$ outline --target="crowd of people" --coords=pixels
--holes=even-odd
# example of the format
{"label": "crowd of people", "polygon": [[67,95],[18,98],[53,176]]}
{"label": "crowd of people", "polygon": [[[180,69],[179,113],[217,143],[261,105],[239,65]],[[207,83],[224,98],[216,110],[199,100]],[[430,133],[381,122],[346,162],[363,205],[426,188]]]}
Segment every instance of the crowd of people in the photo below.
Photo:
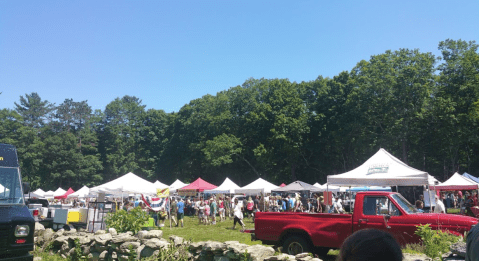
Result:
{"label": "crowd of people", "polygon": [[[475,216],[472,210],[473,207],[478,206],[478,196],[476,191],[450,191],[446,192],[442,192],[435,196],[435,206],[433,212],[436,213],[447,213],[448,208],[455,208],[460,210],[458,213],[462,215]],[[420,198],[415,203],[415,207],[418,212],[424,212],[424,196],[420,194]]]}

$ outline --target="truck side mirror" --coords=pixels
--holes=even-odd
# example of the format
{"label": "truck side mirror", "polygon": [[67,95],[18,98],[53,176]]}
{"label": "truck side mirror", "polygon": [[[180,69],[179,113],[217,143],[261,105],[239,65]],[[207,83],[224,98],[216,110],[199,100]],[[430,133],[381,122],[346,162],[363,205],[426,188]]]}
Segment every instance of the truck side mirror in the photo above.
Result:
{"label": "truck side mirror", "polygon": [[29,182],[23,182],[22,185],[23,189],[23,193],[26,194],[28,194],[30,191],[30,186]]}

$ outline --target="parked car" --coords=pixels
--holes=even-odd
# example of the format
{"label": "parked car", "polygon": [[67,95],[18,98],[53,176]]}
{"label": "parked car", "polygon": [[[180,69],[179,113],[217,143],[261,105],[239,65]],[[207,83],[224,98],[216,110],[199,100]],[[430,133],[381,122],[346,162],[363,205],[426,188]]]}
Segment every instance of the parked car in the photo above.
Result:
{"label": "parked car", "polygon": [[358,192],[355,199],[355,207],[352,214],[334,214],[320,213],[316,214],[287,212],[283,213],[273,212],[260,212],[256,214],[255,223],[255,229],[251,231],[253,239],[257,239],[266,244],[282,246],[285,253],[292,254],[314,251],[319,254],[324,254],[331,249],[338,249],[346,238],[354,232],[366,228],[373,228],[383,230],[392,234],[402,246],[409,243],[419,243],[420,239],[415,233],[417,224],[430,224],[432,229],[438,229],[458,235],[462,235],[479,221],[475,218],[465,216],[446,214],[422,213],[416,212],[415,208],[400,194],[391,192]]}

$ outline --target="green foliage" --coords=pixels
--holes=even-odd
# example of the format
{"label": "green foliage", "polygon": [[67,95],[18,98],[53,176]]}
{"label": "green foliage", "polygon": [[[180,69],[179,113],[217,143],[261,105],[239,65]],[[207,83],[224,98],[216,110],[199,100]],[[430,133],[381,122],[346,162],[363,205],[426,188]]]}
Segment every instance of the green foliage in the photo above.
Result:
{"label": "green foliage", "polygon": [[451,244],[458,242],[461,238],[457,236],[453,235],[446,231],[436,230],[432,230],[429,223],[424,225],[418,225],[415,234],[420,237],[423,245],[425,247],[424,252],[427,256],[432,258],[441,257],[444,253],[448,252]]}
{"label": "green foliage", "polygon": [[80,241],[78,238],[74,240],[74,245],[75,249],[73,253],[70,257],[70,260],[73,261],[78,261],[83,260],[82,255],[83,257],[83,253],[81,247]]}
{"label": "green foliage", "polygon": [[84,185],[91,187],[131,172],[151,181],[158,179],[164,183],[171,183],[175,180],[192,181],[200,177],[214,184],[220,184],[227,176],[241,187],[260,177],[277,184],[300,180],[311,183],[325,183],[327,175],[345,172],[360,165],[380,148],[384,148],[414,168],[437,174],[442,181],[459,169],[470,173],[479,168],[479,46],[473,41],[447,39],[438,44],[441,57],[415,49],[389,50],[358,62],[355,67],[330,78],[319,76],[313,81],[293,82],[287,79],[247,79],[244,83],[213,95],[209,94],[191,101],[176,112],[167,113],[162,110],[148,109],[138,97],[124,95],[113,100],[102,110],[93,110],[87,102],[68,99],[56,107],[36,93],[26,94],[15,103],[15,109],[0,109],[0,142],[17,145],[23,178],[30,182],[33,190],[40,187],[44,190],[71,187],[76,190]]}
{"label": "green foliage", "polygon": [[419,244],[413,243],[415,244],[407,244],[402,250],[403,253],[416,254],[423,254],[425,251],[425,247],[423,244]]}
{"label": "green foliage", "polygon": [[168,247],[160,249],[159,254],[157,260],[172,260],[183,261],[187,261],[189,260],[188,256],[189,250],[187,249],[189,248],[184,245],[176,247],[174,244],[169,244]]}
{"label": "green foliage", "polygon": [[128,248],[129,252],[128,250],[128,259],[129,261],[133,261],[137,259],[137,253],[136,249],[134,249],[133,245],[129,245]]}
{"label": "green foliage", "polygon": [[120,233],[131,231],[135,234],[138,233],[146,222],[147,222],[149,218],[148,214],[139,207],[137,207],[127,212],[127,211],[123,210],[119,210],[115,212],[108,214],[106,218],[105,217],[105,222],[108,228],[114,228]]}

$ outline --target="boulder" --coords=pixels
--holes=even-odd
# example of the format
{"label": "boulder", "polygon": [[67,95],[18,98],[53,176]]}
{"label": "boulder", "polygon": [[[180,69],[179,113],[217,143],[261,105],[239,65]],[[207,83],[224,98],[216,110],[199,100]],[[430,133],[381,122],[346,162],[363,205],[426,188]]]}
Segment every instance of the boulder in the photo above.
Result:
{"label": "boulder", "polygon": [[268,247],[260,245],[254,245],[247,247],[246,250],[250,255],[252,260],[254,261],[258,261],[263,260],[267,257],[274,255],[275,251],[272,247]]}
{"label": "boulder", "polygon": [[116,236],[118,234],[115,228],[109,228],[108,231],[112,236]]}
{"label": "boulder", "polygon": [[224,252],[222,251],[226,250],[226,245],[223,243],[212,241],[207,241],[203,246],[203,250],[205,251],[220,252],[218,251]]}
{"label": "boulder", "polygon": [[117,252],[113,251],[111,254],[112,259],[115,260],[118,258]]}
{"label": "boulder", "polygon": [[98,235],[106,234],[106,231],[104,230],[98,230],[93,234]]}
{"label": "boulder", "polygon": [[58,237],[63,236],[64,230],[63,228],[54,233],[52,237],[53,239]]}
{"label": "boulder", "polygon": [[56,237],[53,241],[53,245],[56,246],[62,246],[64,244],[68,244],[69,237],[67,236],[59,236],[61,237]]}
{"label": "boulder", "polygon": [[266,260],[274,261],[279,260],[277,261],[291,260],[295,260],[295,256],[286,254],[280,254],[276,256],[271,256],[265,259]]}
{"label": "boulder", "polygon": [[102,245],[106,245],[108,242],[112,241],[112,237],[111,234],[107,233],[108,234],[99,234],[94,236],[94,238],[95,242]]}
{"label": "boulder", "polygon": [[231,259],[227,257],[223,256],[215,256],[214,259],[214,261],[230,261]]}
{"label": "boulder", "polygon": [[180,246],[184,244],[184,239],[181,237],[175,236],[173,235],[169,237],[169,239],[173,244],[175,246]]}
{"label": "boulder", "polygon": [[302,253],[295,255],[295,258],[301,258],[308,257],[311,255],[309,253],[305,252],[306,253]]}
{"label": "boulder", "polygon": [[145,242],[145,246],[155,250],[161,249],[167,247],[168,247],[169,243],[163,240],[156,238],[152,238]]}
{"label": "boulder", "polygon": [[52,239],[54,234],[55,234],[53,230],[51,228],[47,228],[43,233],[43,240],[44,242],[48,242]]}
{"label": "boulder", "polygon": [[112,243],[114,243],[120,245],[125,242],[137,242],[138,240],[139,239],[133,236],[128,233],[122,233],[112,238]]}
{"label": "boulder", "polygon": [[456,243],[451,245],[450,248],[450,249],[452,253],[464,258],[465,258],[466,252],[466,243],[464,242],[458,242]]}
{"label": "boulder", "polygon": [[41,224],[38,222],[35,223],[34,235],[35,237],[42,236],[45,230],[45,227]]}
{"label": "boulder", "polygon": [[102,260],[106,260],[108,257],[108,252],[109,251],[105,250],[101,252],[99,256],[99,259]]}
{"label": "boulder", "polygon": [[34,256],[33,261],[42,261],[42,258],[40,257],[35,257]]}
{"label": "boulder", "polygon": [[140,240],[145,238],[145,237],[148,233],[148,231],[147,231],[141,230],[143,231],[139,231],[137,235],[137,236]]}
{"label": "boulder", "polygon": [[135,250],[139,248],[140,247],[140,243],[136,242],[126,242],[122,244],[121,244],[119,249],[121,253],[129,253],[130,251],[129,249],[131,245],[134,250]]}
{"label": "boulder", "polygon": [[147,233],[144,237],[144,239],[158,238],[162,238],[163,232],[162,230],[150,230],[152,231],[148,231]]}
{"label": "boulder", "polygon": [[78,232],[77,231],[76,229],[72,229],[68,231],[64,231],[63,235],[66,235],[64,236],[69,235],[74,235]]}

